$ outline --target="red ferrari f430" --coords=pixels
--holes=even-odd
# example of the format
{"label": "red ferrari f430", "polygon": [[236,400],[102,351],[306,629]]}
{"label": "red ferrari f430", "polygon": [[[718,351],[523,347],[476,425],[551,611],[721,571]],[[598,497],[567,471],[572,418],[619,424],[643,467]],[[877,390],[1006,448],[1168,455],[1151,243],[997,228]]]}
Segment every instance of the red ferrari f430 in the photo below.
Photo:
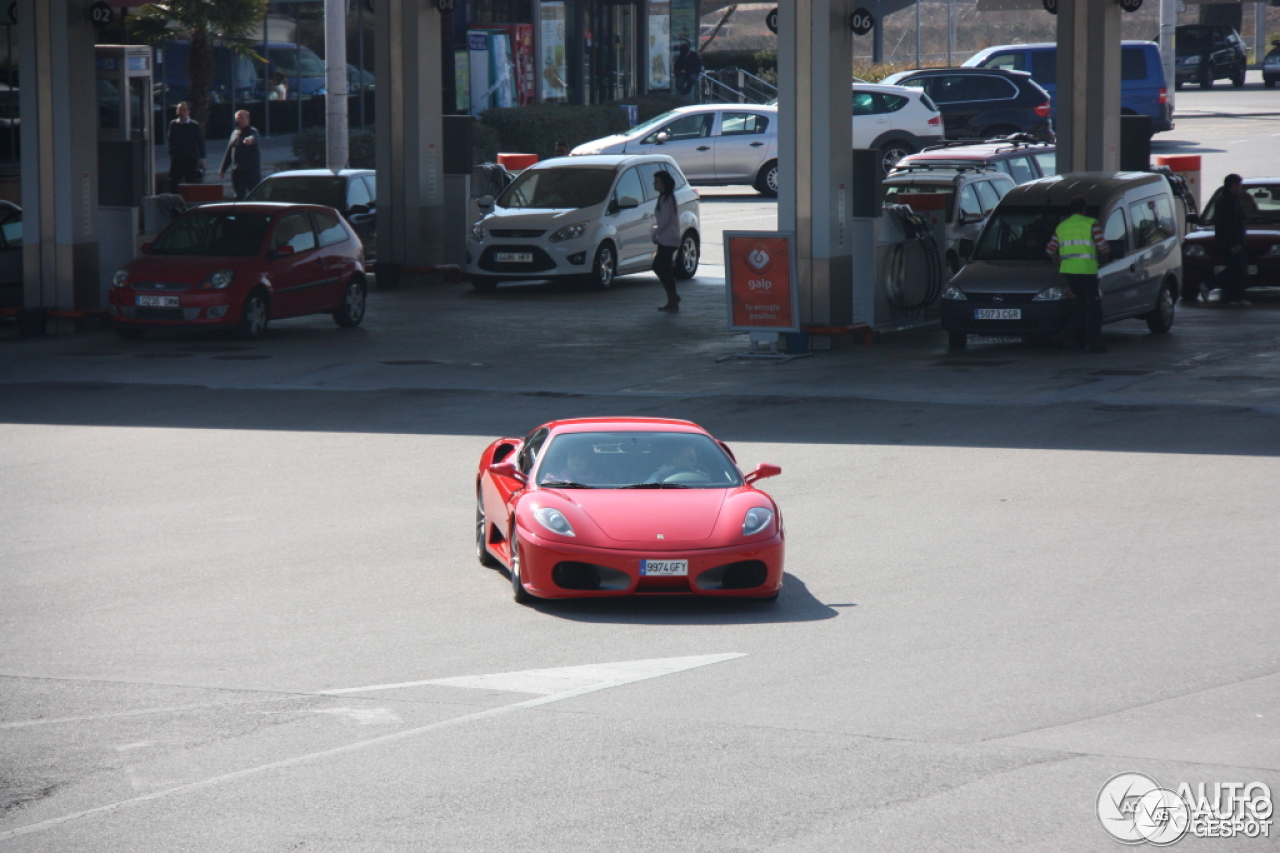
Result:
{"label": "red ferrari f430", "polygon": [[728,447],[692,422],[670,419],[634,418],[585,418],[555,421],[536,428],[522,439],[502,438],[489,445],[481,457],[477,476],[476,547],[481,564],[508,569],[516,601],[526,603],[535,598],[576,598],[638,594],[687,594],[776,599],[783,582],[784,532],[780,511],[771,496],[753,486],[758,480],[782,473],[777,465],[761,464],[744,477]]}

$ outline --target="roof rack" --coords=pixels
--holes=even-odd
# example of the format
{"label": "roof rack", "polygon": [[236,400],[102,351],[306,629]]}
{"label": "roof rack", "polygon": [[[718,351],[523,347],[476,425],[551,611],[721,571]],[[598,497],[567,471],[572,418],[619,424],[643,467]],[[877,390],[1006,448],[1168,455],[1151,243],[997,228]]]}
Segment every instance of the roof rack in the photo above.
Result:
{"label": "roof rack", "polygon": [[999,145],[996,151],[1013,150],[1018,148],[1049,144],[1024,133],[1017,133],[988,139],[972,139],[950,140],[923,148],[921,153],[938,150],[943,150],[955,147],[966,147],[976,145]]}
{"label": "roof rack", "polygon": [[996,172],[1000,170],[986,163],[927,162],[909,163],[903,165],[895,165],[890,174],[905,174],[913,172],[945,171],[952,172]]}

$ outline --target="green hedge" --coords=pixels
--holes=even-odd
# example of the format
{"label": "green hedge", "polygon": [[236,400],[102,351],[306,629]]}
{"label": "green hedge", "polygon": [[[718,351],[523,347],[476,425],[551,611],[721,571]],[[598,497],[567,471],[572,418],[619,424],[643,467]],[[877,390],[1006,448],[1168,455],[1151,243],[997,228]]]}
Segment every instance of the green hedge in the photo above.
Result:
{"label": "green hedge", "polygon": [[572,148],[579,144],[626,130],[629,124],[626,112],[613,105],[577,106],[543,104],[522,107],[489,109],[482,114],[482,123],[496,129],[502,152],[536,154],[541,158],[553,157],[555,142],[562,141]]}

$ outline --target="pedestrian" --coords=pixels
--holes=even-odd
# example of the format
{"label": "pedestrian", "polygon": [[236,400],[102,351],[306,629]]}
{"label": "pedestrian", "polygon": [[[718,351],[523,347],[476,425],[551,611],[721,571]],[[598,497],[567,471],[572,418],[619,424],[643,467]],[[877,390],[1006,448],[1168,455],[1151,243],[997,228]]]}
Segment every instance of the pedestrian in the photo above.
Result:
{"label": "pedestrian", "polygon": [[570,150],[568,145],[562,141],[557,141],[554,146],[554,157],[566,157],[570,155]]}
{"label": "pedestrian", "polygon": [[1085,214],[1087,203],[1084,197],[1077,195],[1070,200],[1068,208],[1069,216],[1060,223],[1046,248],[1048,254],[1059,261],[1059,272],[1074,294],[1073,324],[1075,328],[1079,348],[1089,353],[1104,353],[1108,350],[1101,343],[1102,307],[1098,273],[1100,259],[1105,262],[1109,257],[1109,246],[1103,238],[1103,232],[1097,220]]}
{"label": "pedestrian", "polygon": [[1215,205],[1214,219],[1215,241],[1218,252],[1226,255],[1225,267],[1212,279],[1211,287],[1221,288],[1220,302],[1227,305],[1246,306],[1250,304],[1243,298],[1247,283],[1247,273],[1245,249],[1246,221],[1245,193],[1240,175],[1232,173],[1226,176]]}
{"label": "pedestrian", "polygon": [[190,105],[186,101],[178,103],[176,110],[178,117],[170,122],[167,132],[167,147],[170,160],[170,192],[178,194],[180,184],[198,184],[203,182],[203,174],[206,164],[206,150],[203,130],[199,124],[190,119]]}
{"label": "pedestrian", "polygon": [[675,180],[669,172],[659,171],[654,174],[653,185],[658,194],[652,238],[657,247],[653,267],[666,292],[667,302],[657,310],[666,312],[678,312],[681,299],[676,291],[675,262],[680,243],[679,210],[674,194]]}
{"label": "pedestrian", "polygon": [[284,74],[277,72],[272,79],[272,85],[269,96],[269,100],[286,100],[288,97],[288,81]]}
{"label": "pedestrian", "polygon": [[236,201],[242,201],[260,181],[260,156],[259,133],[250,123],[250,113],[246,110],[240,110],[235,113],[236,128],[231,135],[219,172],[219,179],[225,179],[225,174],[230,168]]}
{"label": "pedestrian", "polygon": [[676,77],[677,91],[679,95],[686,97],[696,93],[696,89],[703,67],[700,55],[687,44],[681,43],[678,49],[678,54],[673,66]]}

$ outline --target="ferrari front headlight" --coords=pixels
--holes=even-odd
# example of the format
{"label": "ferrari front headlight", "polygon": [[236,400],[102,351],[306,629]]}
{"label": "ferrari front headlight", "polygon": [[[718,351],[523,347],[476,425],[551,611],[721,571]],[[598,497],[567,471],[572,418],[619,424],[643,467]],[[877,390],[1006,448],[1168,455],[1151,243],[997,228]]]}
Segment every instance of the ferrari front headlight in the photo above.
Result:
{"label": "ferrari front headlight", "polygon": [[559,510],[548,507],[536,507],[533,512],[535,519],[543,526],[552,532],[562,536],[575,537],[575,533],[569,522]]}
{"label": "ferrari front headlight", "polygon": [[755,507],[747,511],[743,525],[742,532],[743,536],[751,536],[764,530],[771,522],[773,518],[773,511],[764,507]]}

